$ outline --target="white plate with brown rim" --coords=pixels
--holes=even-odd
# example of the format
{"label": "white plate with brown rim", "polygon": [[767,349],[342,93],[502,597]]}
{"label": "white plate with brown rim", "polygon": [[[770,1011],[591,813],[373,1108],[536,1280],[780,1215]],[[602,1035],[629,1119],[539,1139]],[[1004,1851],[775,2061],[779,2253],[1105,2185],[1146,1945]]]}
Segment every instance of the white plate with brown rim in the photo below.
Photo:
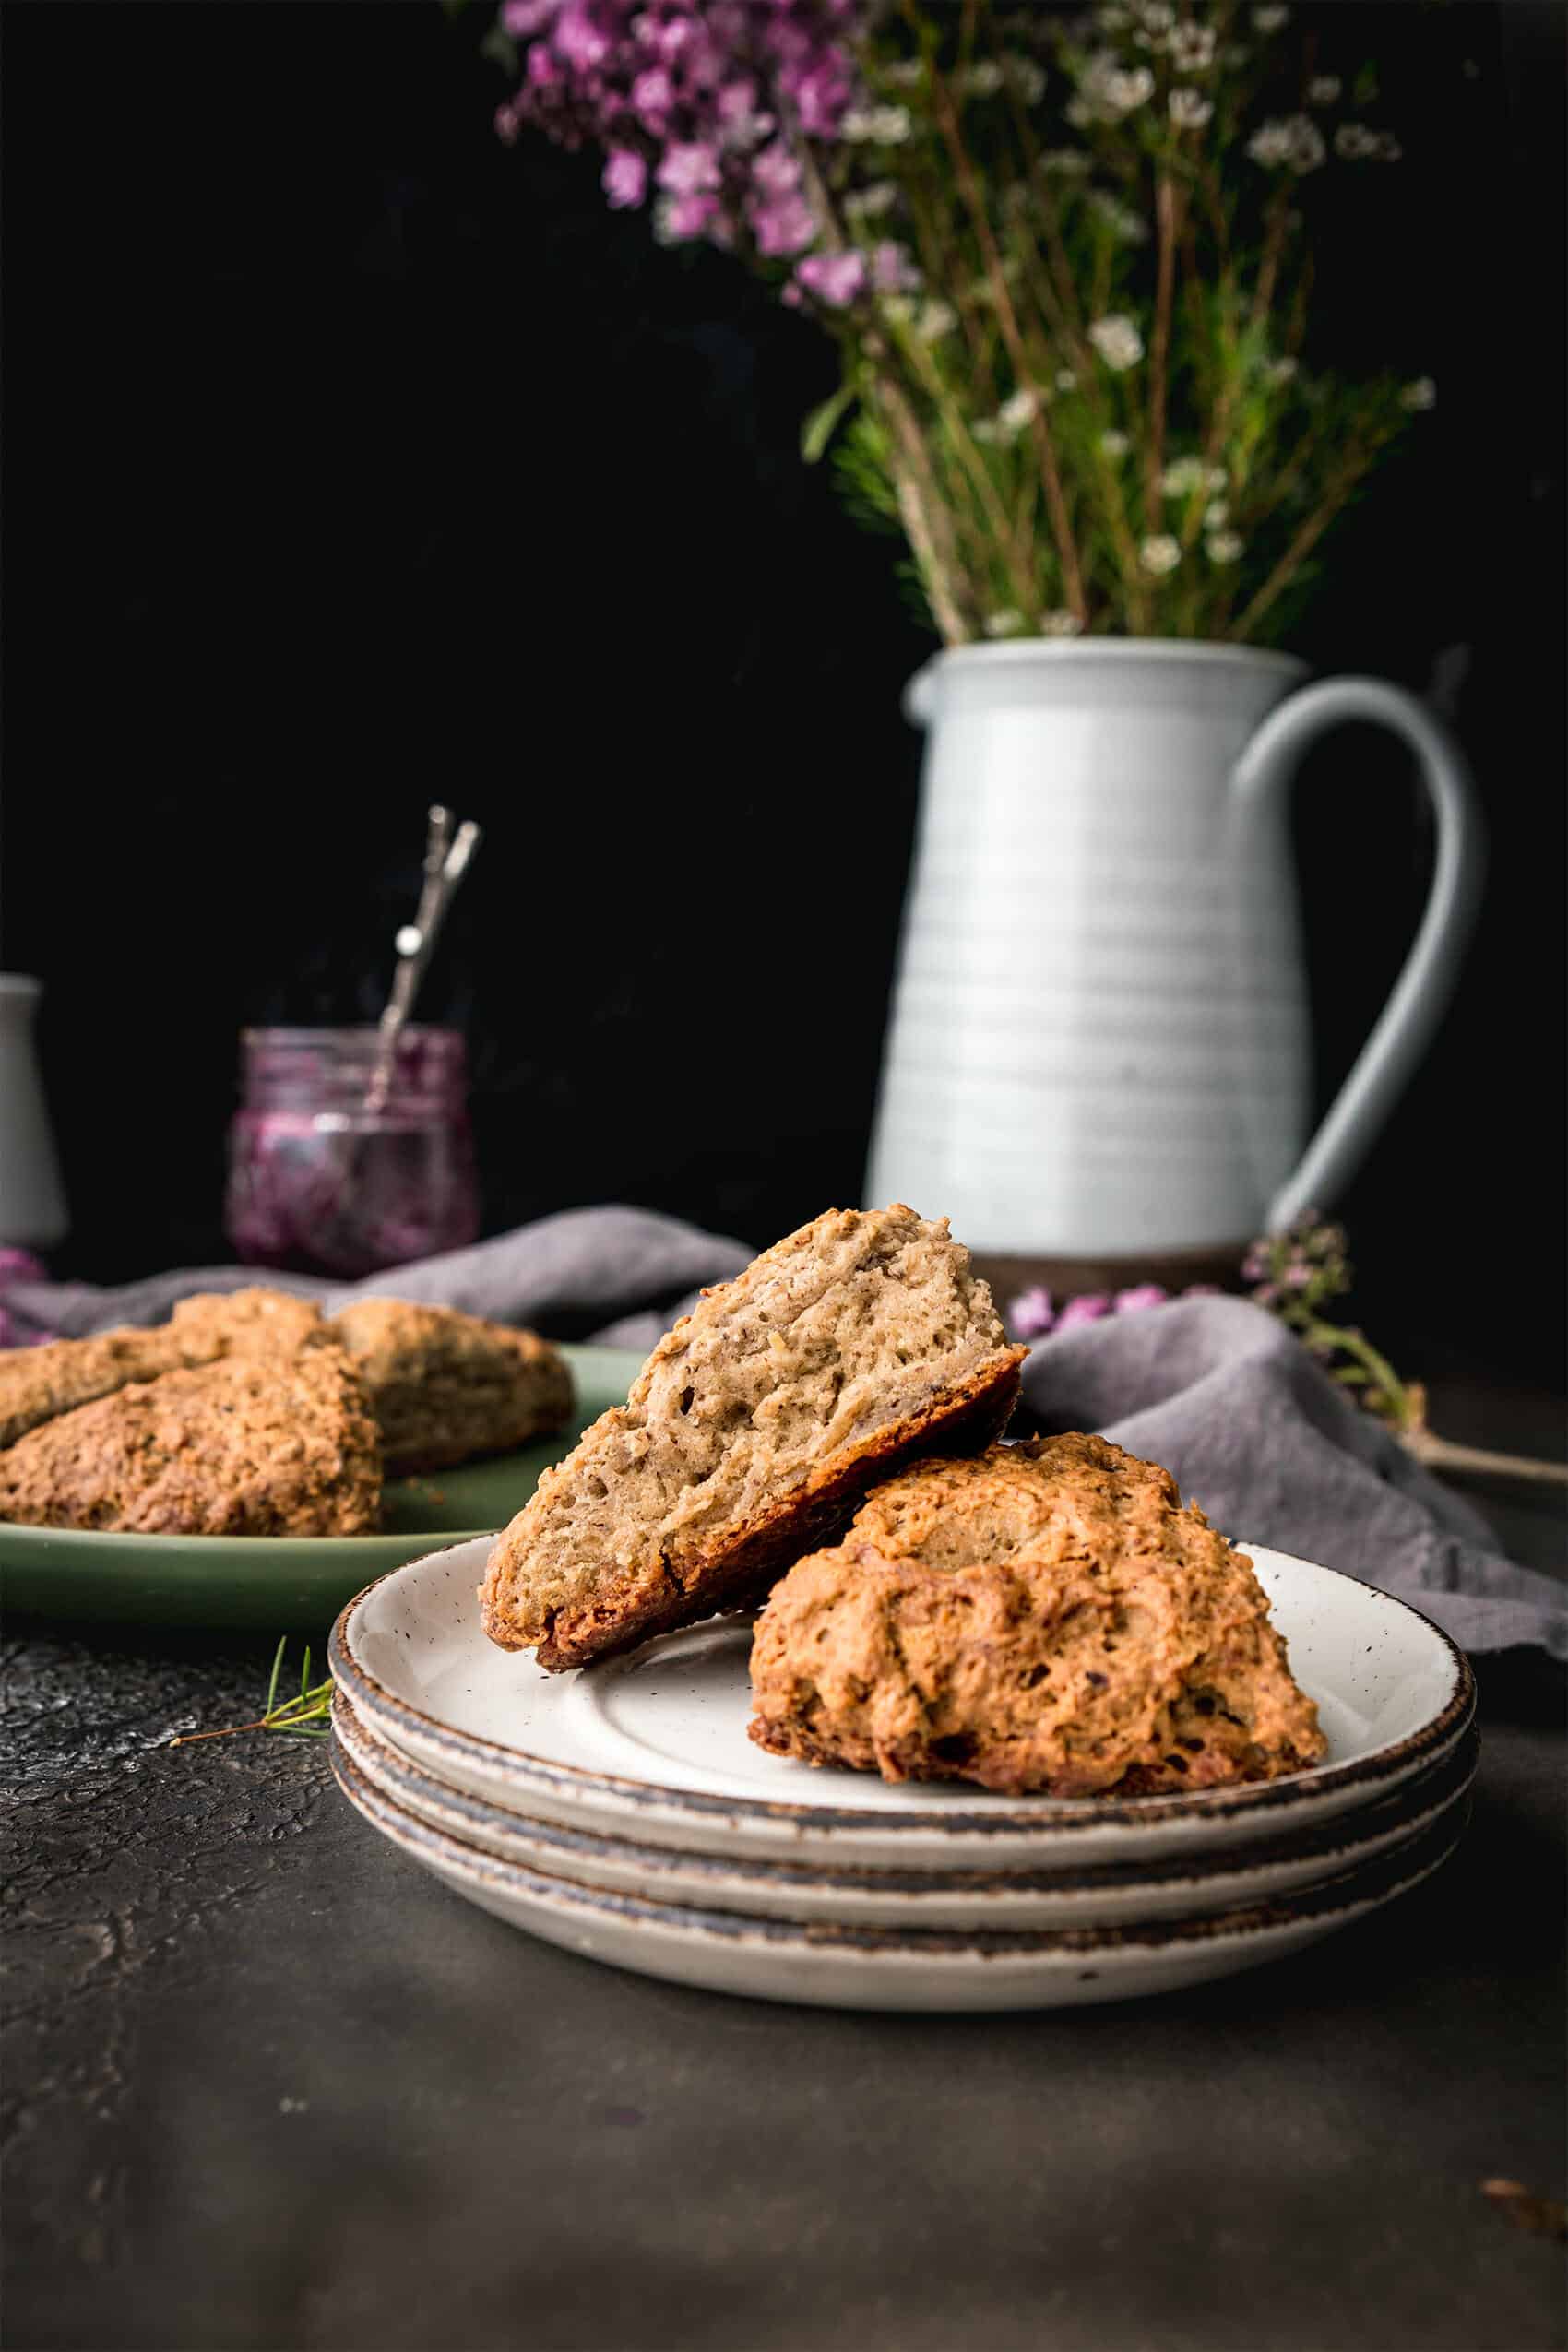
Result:
{"label": "white plate with brown rim", "polygon": [[1420,1837],[1300,1893],[1203,1917],[1039,1932],[928,1931],[823,1923],[802,1924],[588,1889],[480,1851],[422,1821],[369,1783],[339,1745],[332,1767],[348,1800],[398,1850],[467,1900],[536,1937],[602,1963],[704,1989],[791,2003],[883,2011],[988,2011],[1084,2005],[1180,1990],[1287,1956],[1360,1919],[1419,1884],[1448,1858],[1462,1831],[1465,1804],[1448,1808]]}
{"label": "white plate with brown rim", "polygon": [[1192,1918],[1298,1893],[1419,1838],[1465,1799],[1476,1768],[1477,1742],[1472,1731],[1452,1753],[1375,1804],[1264,1843],[1158,1860],[1039,1870],[919,1871],[822,1868],[791,1860],[690,1853],[536,1822],[448,1785],[374,1737],[339,1690],[332,1706],[337,1747],[374,1790],[422,1823],[488,1856],[588,1888],[679,1906],[792,1921],[949,1930],[974,1929],[1038,1930]]}
{"label": "white plate with brown rim", "polygon": [[1322,1764],[1272,1782],[1156,1798],[1053,1800],[993,1794],[964,1784],[890,1784],[872,1776],[773,1758],[748,1741],[750,1623],[731,1617],[678,1631],[578,1671],[550,1675],[529,1656],[501,1651],[481,1633],[476,1596],[489,1546],[483,1538],[416,1561],[373,1584],[339,1617],[330,1643],[331,1673],[368,1731],[449,1786],[536,1821],[687,1852],[785,1859],[831,1868],[996,1871],[1146,1861],[1272,1841],[1381,1801],[1457,1748],[1474,1715],[1474,1681],[1463,1655],[1441,1631],[1402,1602],[1351,1577],[1261,1548],[1248,1547],[1301,1684],[1317,1703],[1330,1749]]}

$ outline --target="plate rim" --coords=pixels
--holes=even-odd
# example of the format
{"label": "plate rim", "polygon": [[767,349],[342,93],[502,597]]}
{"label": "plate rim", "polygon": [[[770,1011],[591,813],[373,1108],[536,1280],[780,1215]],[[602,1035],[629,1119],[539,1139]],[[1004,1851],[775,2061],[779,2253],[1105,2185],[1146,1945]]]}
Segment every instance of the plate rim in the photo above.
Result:
{"label": "plate rim", "polygon": [[1193,1918],[1050,1930],[891,1929],[826,1922],[796,1923],[763,1915],[713,1910],[588,1887],[483,1853],[421,1821],[377,1789],[334,1743],[329,1765],[343,1797],[378,1835],[417,1861],[422,1849],[453,1874],[571,1913],[696,1938],[710,1948],[756,1946],[941,1966],[1005,1957],[1028,1960],[1153,1957],[1225,1942],[1236,1946],[1300,1927],[1344,1924],[1419,1884],[1452,1857],[1469,1824],[1469,1801],[1463,1796],[1407,1846],[1386,1852],[1295,1893]]}
{"label": "plate rim", "polygon": [[1274,1556],[1351,1585],[1415,1617],[1443,1645],[1455,1670],[1453,1693],[1437,1715],[1398,1741],[1338,1764],[1318,1765],[1277,1779],[1205,1791],[1100,1800],[1016,1798],[1006,1811],[913,1810],[874,1814],[870,1810],[689,1789],[552,1761],[448,1725],[391,1692],[349,1649],[350,1621],[389,1577],[418,1569],[463,1547],[457,1542],[387,1571],[347,1603],[333,1624],[327,1649],[331,1679],[354,1697],[356,1682],[369,1693],[371,1708],[412,1727],[417,1737],[490,1768],[566,1793],[600,1790],[638,1805],[820,1829],[956,1835],[1037,1829],[1069,1831],[1083,1824],[1123,1819],[1144,1826],[1202,1820],[1227,1821],[1358,1787],[1399,1780],[1424,1759],[1442,1753],[1462,1734],[1476,1712],[1476,1684],[1467,1657],[1447,1633],[1406,1600],[1361,1578],[1283,1552]]}
{"label": "plate rim", "polygon": [[[383,1740],[360,1717],[347,1691],[333,1693],[333,1735],[359,1773],[388,1800],[422,1819],[398,1790],[399,1780],[420,1783],[433,1793],[430,1799],[461,1818],[471,1817],[476,1839],[494,1823],[494,1834],[510,1831],[569,1853],[604,1848],[611,1859],[667,1873],[682,1869],[700,1879],[785,1891],[902,1895],[911,1900],[942,1895],[984,1897],[994,1892],[1068,1895],[1114,1892],[1132,1885],[1199,1888],[1213,1877],[1238,1877],[1292,1860],[1360,1852],[1370,1814],[1381,1814],[1377,1833],[1395,1830],[1403,1807],[1429,1826],[1469,1794],[1478,1773],[1481,1742],[1474,1730],[1428,1767],[1429,1778],[1411,1788],[1388,1792],[1369,1808],[1328,1816],[1308,1828],[1253,1845],[1174,1850],[1169,1857],[1125,1859],[1059,1868],[1014,1867],[929,1869],[798,1861],[743,1852],[726,1854],[640,1843],[632,1835],[519,1814],[439,1776]],[[355,1742],[377,1752],[369,1765],[355,1752]],[[461,1843],[470,1842],[455,1825],[445,1832]],[[340,1715],[351,1728],[346,1740],[339,1729]]]}

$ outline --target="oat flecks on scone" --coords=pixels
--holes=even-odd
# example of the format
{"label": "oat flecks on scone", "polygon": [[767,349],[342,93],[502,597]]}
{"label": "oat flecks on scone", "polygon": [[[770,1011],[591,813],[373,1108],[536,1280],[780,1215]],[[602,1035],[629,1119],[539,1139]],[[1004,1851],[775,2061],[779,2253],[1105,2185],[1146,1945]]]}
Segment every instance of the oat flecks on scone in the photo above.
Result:
{"label": "oat flecks on scone", "polygon": [[999,1433],[1013,1408],[1024,1349],[1008,1348],[989,1291],[946,1229],[897,1205],[875,1212],[832,1210],[768,1250],[731,1282],[714,1289],[656,1347],[625,1405],[600,1417],[569,1456],[551,1471],[493,1550],[482,1592],[484,1631],[503,1647],[537,1646],[541,1664],[572,1667],[660,1631],[758,1598],[798,1555],[841,1530],[865,1490],[913,1454],[979,1450]]}
{"label": "oat flecks on scone", "polygon": [[369,1402],[381,1429],[386,1469],[394,1474],[433,1469],[509,1450],[562,1427],[572,1412],[573,1388],[570,1372],[557,1350],[534,1334],[446,1309],[373,1296],[342,1308],[327,1327],[341,1340],[365,1385]]}
{"label": "oat flecks on scone", "polygon": [[311,1345],[290,1354],[275,1348],[162,1374],[52,1419],[0,1455],[0,1520],[25,1524],[165,1534],[345,1536],[371,1532],[377,1524],[381,1478],[379,1437],[361,1384],[342,1349]]}
{"label": "oat flecks on scone", "polygon": [[254,1287],[225,1294],[200,1293],[177,1304],[171,1322],[152,1329],[120,1327],[80,1339],[56,1341],[0,1353],[0,1446],[9,1446],[30,1430],[77,1407],[172,1371],[213,1361],[230,1354],[278,1347],[290,1351],[326,1332],[317,1305],[269,1288]]}
{"label": "oat flecks on scone", "polygon": [[1313,1764],[1325,1751],[1314,1705],[1297,1687],[1251,1563],[1180,1499],[1170,1474],[1095,1436],[1075,1434],[992,1449],[977,1461],[921,1463],[873,1491],[839,1546],[801,1560],[777,1587],[755,1629],[752,1740],[778,1754],[879,1771],[889,1780],[959,1778],[1001,1791],[1130,1795],[1269,1778]]}

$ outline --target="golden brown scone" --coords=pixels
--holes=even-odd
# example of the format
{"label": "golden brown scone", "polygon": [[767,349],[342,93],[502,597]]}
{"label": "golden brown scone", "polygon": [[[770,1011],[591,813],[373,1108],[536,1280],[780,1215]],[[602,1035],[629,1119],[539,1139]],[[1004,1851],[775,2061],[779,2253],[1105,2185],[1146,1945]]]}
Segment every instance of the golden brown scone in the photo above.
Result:
{"label": "golden brown scone", "polygon": [[343,1536],[371,1532],[377,1524],[381,1480],[379,1436],[357,1377],[341,1348],[314,1345],[291,1354],[273,1348],[168,1372],[57,1416],[0,1455],[0,1519],[22,1524],[167,1534]]}
{"label": "golden brown scone", "polygon": [[539,1488],[493,1548],[481,1597],[484,1631],[504,1648],[537,1646],[540,1665],[561,1669],[760,1596],[800,1553],[840,1530],[869,1487],[915,1453],[979,1450],[998,1434],[1011,1414],[1025,1349],[1008,1348],[988,1290],[946,1228],[898,1205],[873,1212],[831,1210],[768,1250],[731,1282],[715,1289],[655,1348],[625,1406],[604,1413]]}
{"label": "golden brown scone", "polygon": [[534,1334],[443,1308],[369,1297],[341,1310],[327,1327],[346,1348],[365,1385],[368,1401],[381,1429],[386,1469],[392,1474],[433,1469],[514,1448],[561,1427],[571,1413],[574,1393],[570,1372],[557,1350]]}
{"label": "golden brown scone", "polygon": [[282,1292],[258,1286],[226,1294],[198,1294],[175,1305],[171,1322],[152,1329],[116,1328],[91,1336],[0,1352],[0,1446],[6,1446],[47,1420],[137,1382],[264,1347],[295,1348],[327,1333],[318,1306]]}
{"label": "golden brown scone", "polygon": [[1298,1689],[1251,1564],[1181,1500],[1170,1473],[1092,1435],[1075,1434],[992,1448],[977,1461],[922,1463],[872,1492],[840,1545],[801,1560],[776,1588],[754,1635],[752,1740],[778,1754],[879,1771],[886,1779],[968,1779],[995,1790],[1070,1796],[1188,1790],[1297,1772],[1325,1752],[1314,1705]]}

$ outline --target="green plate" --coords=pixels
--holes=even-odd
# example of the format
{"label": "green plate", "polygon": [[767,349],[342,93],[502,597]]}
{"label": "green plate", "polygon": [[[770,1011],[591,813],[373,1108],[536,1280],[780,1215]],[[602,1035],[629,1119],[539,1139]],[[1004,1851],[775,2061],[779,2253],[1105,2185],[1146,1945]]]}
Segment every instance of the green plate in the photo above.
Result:
{"label": "green plate", "polygon": [[384,1503],[385,1533],[357,1538],[255,1538],[146,1535],[0,1525],[0,1586],[6,1609],[65,1618],[249,1627],[298,1633],[327,1624],[347,1601],[381,1574],[427,1552],[502,1527],[529,1496],[541,1472],[571,1449],[585,1428],[611,1405],[623,1402],[645,1359],[623,1349],[565,1347],[577,1395],[573,1417],[557,1435],[510,1455],[388,1483]]}

